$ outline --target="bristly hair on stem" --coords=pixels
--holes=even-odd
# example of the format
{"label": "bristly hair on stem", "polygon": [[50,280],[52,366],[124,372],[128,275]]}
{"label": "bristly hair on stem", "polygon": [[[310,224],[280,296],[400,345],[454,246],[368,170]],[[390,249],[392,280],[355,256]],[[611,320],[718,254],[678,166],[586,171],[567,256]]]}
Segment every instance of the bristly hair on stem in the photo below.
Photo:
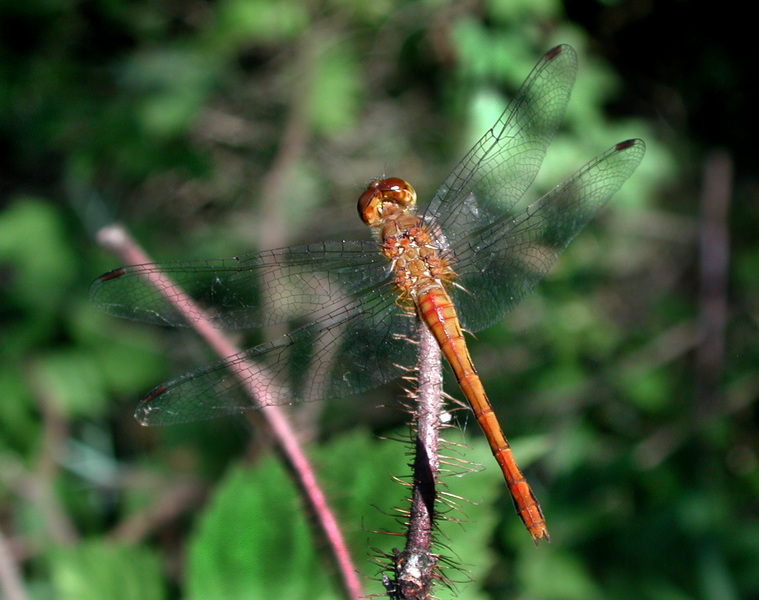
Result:
{"label": "bristly hair on stem", "polygon": [[395,550],[393,557],[393,581],[386,574],[382,580],[392,600],[425,600],[431,597],[432,582],[440,577],[438,570],[439,556],[432,551],[433,533],[435,525],[438,479],[440,460],[439,452],[440,442],[439,433],[443,400],[443,378],[440,348],[425,324],[420,323],[419,359],[417,366],[417,381],[415,429],[413,468],[413,482],[411,486],[411,504],[408,516],[405,548],[401,551]]}

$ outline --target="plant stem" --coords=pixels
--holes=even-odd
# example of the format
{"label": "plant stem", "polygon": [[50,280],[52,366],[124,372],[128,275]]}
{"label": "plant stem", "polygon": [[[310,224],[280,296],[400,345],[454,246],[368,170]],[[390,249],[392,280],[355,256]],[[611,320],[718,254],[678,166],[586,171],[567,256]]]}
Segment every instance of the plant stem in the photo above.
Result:
{"label": "plant stem", "polygon": [[[315,517],[317,525],[327,541],[337,566],[344,590],[349,600],[358,600],[362,595],[362,589],[346,543],[340,531],[336,520],[318,483],[314,472],[284,411],[262,395],[260,388],[247,387],[251,397],[261,408],[258,412],[268,425],[308,504]],[[240,352],[222,332],[212,326],[209,320],[204,317],[201,309],[164,274],[157,274],[154,283],[181,312],[192,316],[187,320],[221,358]],[[121,224],[114,224],[100,230],[97,237],[100,244],[111,251],[127,264],[145,264],[152,261]],[[257,370],[253,365],[242,365],[235,370],[236,374],[247,374],[250,369]]]}
{"label": "plant stem", "polygon": [[426,325],[420,322],[420,344],[419,349],[415,452],[413,467],[413,482],[406,548],[395,556],[395,593],[398,598],[420,600],[429,598],[438,558],[431,550],[435,515],[436,490],[439,465],[439,432],[442,404],[443,378],[440,348]]}

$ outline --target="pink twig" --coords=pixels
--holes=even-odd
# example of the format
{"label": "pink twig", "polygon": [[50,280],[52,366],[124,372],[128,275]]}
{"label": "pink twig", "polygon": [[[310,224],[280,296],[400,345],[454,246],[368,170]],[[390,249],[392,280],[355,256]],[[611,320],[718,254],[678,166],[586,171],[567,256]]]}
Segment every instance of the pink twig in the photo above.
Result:
{"label": "pink twig", "polygon": [[[256,404],[262,407],[259,412],[267,423],[291,468],[322,531],[333,553],[348,599],[357,600],[363,595],[356,570],[351,560],[347,545],[341,534],[336,520],[318,483],[314,472],[284,412],[262,393],[263,385],[257,388],[248,383],[252,378],[242,377],[249,394]],[[150,277],[151,283],[164,292],[166,296],[187,319],[192,326],[221,357],[237,354],[239,350],[219,330],[214,328],[198,306],[163,273],[152,273]],[[122,225],[114,224],[100,230],[97,237],[100,244],[111,251],[127,264],[137,265],[152,262],[145,252]],[[232,367],[237,375],[248,375],[250,370],[257,370],[255,365],[242,365]]]}

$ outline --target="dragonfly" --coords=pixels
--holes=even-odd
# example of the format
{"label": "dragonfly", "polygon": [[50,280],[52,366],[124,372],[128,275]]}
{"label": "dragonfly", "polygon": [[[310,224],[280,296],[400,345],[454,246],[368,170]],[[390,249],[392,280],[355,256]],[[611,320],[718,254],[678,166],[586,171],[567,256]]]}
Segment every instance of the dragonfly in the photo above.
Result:
{"label": "dragonfly", "polygon": [[[135,418],[144,425],[169,425],[235,414],[273,404],[284,404],[356,394],[403,375],[415,357],[420,321],[431,331],[485,435],[505,479],[518,514],[535,542],[550,539],[542,510],[515,459],[470,356],[463,332],[477,333],[499,321],[531,291],[570,242],[636,169],[645,154],[645,142],[635,138],[615,144],[531,204],[519,203],[535,179],[549,145],[564,116],[578,68],[576,51],[564,44],[545,52],[498,120],[452,170],[424,210],[417,210],[414,187],[395,177],[372,180],[358,200],[359,215],[374,233],[373,240],[324,242],[263,251],[222,259],[178,261],[120,267],[95,279],[89,293],[94,303],[111,315],[167,326],[189,326],[195,317],[177,308],[172,289],[158,289],[154,275],[167,274],[202,310],[202,316],[218,328],[240,330],[290,323],[288,333],[177,377],[151,390],[139,403]],[[252,387],[262,392],[256,400],[244,391]]]}

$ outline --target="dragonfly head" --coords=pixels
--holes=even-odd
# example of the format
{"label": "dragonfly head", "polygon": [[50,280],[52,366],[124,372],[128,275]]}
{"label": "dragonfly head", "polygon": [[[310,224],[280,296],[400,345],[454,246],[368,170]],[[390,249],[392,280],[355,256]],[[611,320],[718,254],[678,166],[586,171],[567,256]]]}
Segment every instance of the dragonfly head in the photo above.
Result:
{"label": "dragonfly head", "polygon": [[391,214],[405,213],[416,205],[416,193],[412,186],[400,178],[388,178],[371,181],[358,201],[358,212],[364,223],[372,227],[378,227]]}

